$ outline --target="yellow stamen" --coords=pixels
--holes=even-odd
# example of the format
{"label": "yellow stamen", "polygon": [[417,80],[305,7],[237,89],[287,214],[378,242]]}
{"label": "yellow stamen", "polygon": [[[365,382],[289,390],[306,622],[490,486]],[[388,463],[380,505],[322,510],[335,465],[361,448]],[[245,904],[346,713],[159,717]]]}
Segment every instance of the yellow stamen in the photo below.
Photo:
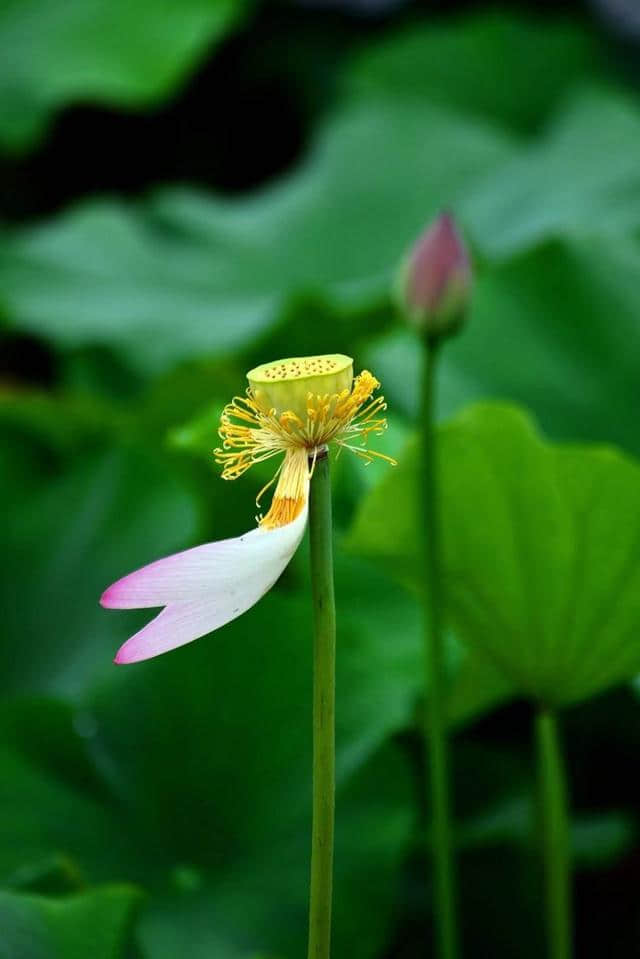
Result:
{"label": "yellow stamen", "polygon": [[308,456],[306,449],[298,448],[287,451],[279,472],[279,478],[269,511],[264,517],[258,517],[258,522],[265,528],[270,529],[285,525],[293,521],[301,512],[306,501],[309,481]]}
{"label": "yellow stamen", "polygon": [[314,463],[319,451],[334,442],[339,449],[348,449],[369,464],[376,457],[396,466],[392,458],[369,448],[367,444],[371,435],[381,435],[387,427],[386,419],[381,414],[387,409],[383,396],[372,398],[380,384],[370,372],[364,371],[353,380],[351,388],[335,393],[320,394],[308,393],[306,397],[306,419],[304,410],[278,412],[258,404],[250,386],[245,397],[235,397],[223,410],[219,432],[223,446],[215,450],[216,461],[223,466],[222,477],[229,480],[237,478],[253,465],[284,452],[284,459],[272,480],[263,488],[258,499],[278,479],[270,511],[258,521],[268,529],[290,523],[299,514],[305,503],[310,475],[309,458]]}

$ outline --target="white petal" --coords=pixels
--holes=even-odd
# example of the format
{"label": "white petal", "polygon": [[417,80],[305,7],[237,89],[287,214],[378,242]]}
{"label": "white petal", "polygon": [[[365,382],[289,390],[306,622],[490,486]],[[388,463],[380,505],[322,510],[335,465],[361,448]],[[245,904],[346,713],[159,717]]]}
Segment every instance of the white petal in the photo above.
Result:
{"label": "white petal", "polygon": [[177,553],[147,565],[115,582],[102,594],[101,603],[104,607],[126,609],[164,606],[172,602],[182,602],[218,592],[233,591],[238,583],[248,584],[255,575],[260,579],[265,571],[280,564],[280,572],[284,569],[299,544],[305,529],[308,507],[306,503],[303,511],[292,523],[274,530],[254,529],[238,537],[206,544]]}
{"label": "white petal", "polygon": [[256,603],[274,584],[287,566],[302,538],[306,524],[308,508],[306,503],[303,511],[292,523],[274,530],[255,529],[239,537],[197,547],[151,564],[118,581],[103,594],[102,605],[112,608],[137,608],[165,605],[165,609],[153,620],[127,641],[118,652],[115,662],[128,663],[149,658],[194,640],[238,617]]}

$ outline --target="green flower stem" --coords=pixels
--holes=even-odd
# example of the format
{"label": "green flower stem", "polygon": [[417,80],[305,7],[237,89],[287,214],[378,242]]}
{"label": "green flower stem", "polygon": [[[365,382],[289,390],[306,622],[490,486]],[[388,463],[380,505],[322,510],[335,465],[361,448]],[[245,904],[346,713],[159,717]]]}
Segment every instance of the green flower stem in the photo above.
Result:
{"label": "green flower stem", "polygon": [[439,959],[455,959],[458,953],[452,829],[449,796],[448,749],[447,745],[444,662],[441,609],[440,546],[438,511],[438,485],[434,413],[435,370],[438,353],[437,343],[433,340],[426,343],[422,397],[423,457],[421,479],[421,494],[424,549],[423,568],[425,620],[425,687],[427,699],[425,714],[425,744],[428,754],[435,894],[434,900],[437,943]]}
{"label": "green flower stem", "polygon": [[570,868],[570,856],[566,780],[555,712],[541,707],[536,716],[536,739],[541,811],[542,846],[545,886],[547,929],[550,959],[570,959],[572,952]]}
{"label": "green flower stem", "polygon": [[314,615],[313,742],[313,809],[308,959],[326,959],[330,956],[335,796],[335,648],[336,626],[332,548],[332,515],[329,459],[324,451],[317,458],[310,491],[309,518],[311,573]]}

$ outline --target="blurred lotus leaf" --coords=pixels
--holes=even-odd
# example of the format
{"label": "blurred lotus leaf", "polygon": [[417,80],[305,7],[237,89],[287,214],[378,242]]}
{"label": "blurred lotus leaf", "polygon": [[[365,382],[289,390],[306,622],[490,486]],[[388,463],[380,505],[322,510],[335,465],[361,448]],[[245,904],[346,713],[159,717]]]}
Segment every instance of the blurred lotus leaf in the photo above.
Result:
{"label": "blurred lotus leaf", "polygon": [[[255,619],[151,664],[151,669],[114,670],[109,682],[85,696],[76,710],[58,703],[6,704],[0,716],[3,746],[0,764],[4,787],[0,800],[0,866],[5,882],[16,883],[27,869],[32,875],[55,854],[63,855],[80,882],[128,878],[154,892],[142,916],[139,935],[150,955],[167,959],[188,950],[192,956],[250,955],[261,947],[286,956],[299,955],[306,937],[311,724],[306,722],[311,669],[305,604],[272,596],[250,615]],[[364,957],[375,957],[387,932],[396,878],[408,842],[413,816],[405,758],[392,746],[379,747],[393,721],[393,702],[388,706],[369,695],[369,707],[380,711],[377,735],[360,708],[344,710],[339,736],[339,808],[336,893],[350,908],[336,915],[336,948]],[[355,687],[348,630],[341,679],[343,702]],[[360,676],[358,696],[362,701],[364,677]],[[373,680],[381,670],[370,664]],[[368,914],[375,901],[375,922]],[[365,931],[354,939],[354,927]]]}
{"label": "blurred lotus leaf", "polygon": [[450,20],[415,24],[386,34],[355,59],[347,74],[349,90],[359,97],[377,93],[402,99],[413,97],[451,105],[463,112],[485,117],[523,132],[535,132],[548,113],[572,88],[604,71],[603,45],[594,33],[565,18],[544,18],[528,17],[504,10],[479,11]]}
{"label": "blurred lotus leaf", "polygon": [[132,108],[151,104],[171,94],[210,46],[230,29],[245,12],[246,0],[137,0],[136,4],[122,0],[5,0],[0,7],[0,45],[4,53],[0,63],[0,96],[3,106],[0,116],[0,145],[13,150],[23,150],[31,147],[44,131],[52,113],[69,102],[98,102]]}
{"label": "blurred lotus leaf", "polygon": [[18,690],[78,693],[90,678],[105,674],[115,650],[116,623],[97,606],[100,594],[114,576],[151,558],[169,552],[194,534],[196,515],[193,501],[180,479],[150,454],[133,448],[111,447],[98,452],[84,450],[74,463],[65,463],[62,471],[48,448],[24,443],[22,453],[25,465],[19,469],[19,457],[13,456],[14,475],[5,470],[2,477],[3,497],[12,505],[0,538],[3,554],[10,561],[0,582],[0,595],[4,616],[2,641],[4,690]]}
{"label": "blurred lotus leaf", "polygon": [[476,189],[469,192],[461,205],[461,211],[479,245],[489,257],[500,259],[528,249],[546,239],[562,236],[601,234],[605,235],[634,234],[640,224],[640,169],[633,159],[640,142],[640,111],[633,99],[597,90],[587,90],[576,95],[560,109],[543,135],[498,168]]}
{"label": "blurred lotus leaf", "polygon": [[[296,176],[249,199],[230,202],[188,189],[161,190],[146,204],[134,207],[107,201],[91,202],[44,225],[14,231],[0,248],[0,279],[9,325],[38,334],[63,349],[96,343],[121,351],[135,367],[154,371],[201,353],[225,353],[253,344],[275,324],[289,299],[310,290],[343,305],[364,305],[386,293],[389,278],[407,240],[417,232],[426,216],[510,155],[508,138],[480,123],[464,123],[444,110],[414,102],[401,105],[375,102],[343,109],[328,126],[303,169]],[[370,229],[373,215],[385,228]]]}
{"label": "blurred lotus leaf", "polygon": [[135,910],[141,898],[139,893],[131,887],[113,885],[62,898],[56,898],[0,891],[0,956],[4,959],[85,959],[89,942],[93,959],[125,959],[125,949],[131,937],[131,928]]}
{"label": "blurred lotus leaf", "polygon": [[[611,448],[548,445],[541,439],[530,419],[517,409],[496,404],[478,404],[440,428],[439,451],[446,600],[458,636],[487,657],[519,693],[552,705],[579,701],[634,676],[640,669],[640,467]],[[398,469],[384,479],[365,501],[353,527],[352,547],[377,558],[419,589],[416,575],[419,544],[417,532],[418,450],[415,441],[407,450]],[[388,523],[394,527],[393,539],[388,536]]]}

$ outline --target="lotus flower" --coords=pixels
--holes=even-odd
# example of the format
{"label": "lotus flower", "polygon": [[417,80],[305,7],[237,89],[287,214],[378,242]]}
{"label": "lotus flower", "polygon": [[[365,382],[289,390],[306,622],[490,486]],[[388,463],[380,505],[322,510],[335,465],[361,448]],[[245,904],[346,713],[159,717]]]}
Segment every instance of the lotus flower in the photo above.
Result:
{"label": "lotus flower", "polygon": [[349,450],[368,463],[376,456],[394,464],[392,459],[367,447],[368,436],[384,432],[387,421],[379,415],[387,408],[383,396],[372,396],[381,384],[366,370],[353,379],[353,361],[348,356],[336,355],[289,359],[263,365],[249,372],[246,396],[234,398],[223,411],[219,433],[223,443],[215,452],[224,479],[235,480],[256,463],[281,455],[282,459],[271,482],[261,491],[256,502],[273,483],[277,483],[268,514],[258,517],[258,527],[238,537],[205,544],[153,562],[113,583],[101,597],[103,607],[118,609],[164,607],[161,612],[120,647],[114,661],[120,665],[148,659],[190,642],[232,621],[251,607],[277,582],[302,540],[307,520],[309,483],[317,456],[324,453],[330,444]]}

